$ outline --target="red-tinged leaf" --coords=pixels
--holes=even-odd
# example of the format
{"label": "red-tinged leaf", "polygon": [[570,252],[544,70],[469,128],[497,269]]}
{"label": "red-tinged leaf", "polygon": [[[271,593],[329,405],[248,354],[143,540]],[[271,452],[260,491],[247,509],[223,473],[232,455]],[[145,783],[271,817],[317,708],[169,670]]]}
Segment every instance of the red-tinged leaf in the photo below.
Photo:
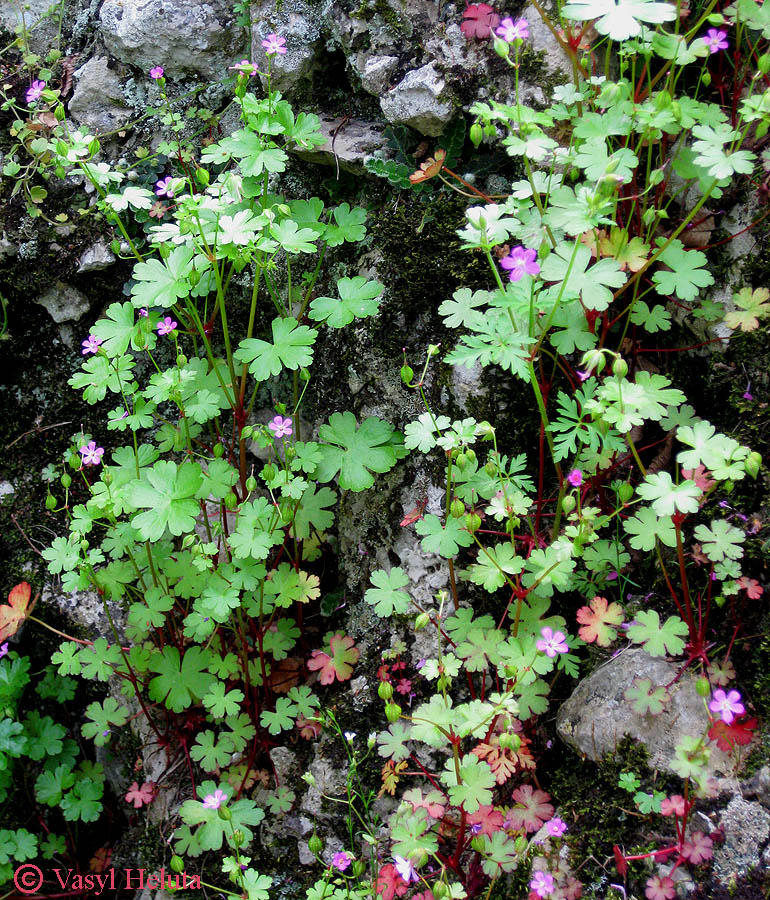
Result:
{"label": "red-tinged leaf", "polygon": [[407,527],[423,517],[424,511],[427,504],[427,497],[418,503],[413,509],[406,513],[400,523],[400,527]]}
{"label": "red-tinged leaf", "polygon": [[31,586],[26,582],[22,582],[11,589],[8,598],[8,604],[0,604],[0,642],[14,635],[31,610],[28,608],[31,595]]}
{"label": "red-tinged leaf", "polygon": [[627,873],[628,869],[628,864],[623,854],[618,845],[614,845],[613,849],[615,860],[616,868],[620,876],[624,878]]}
{"label": "red-tinged leaf", "polygon": [[716,742],[718,748],[724,752],[729,753],[737,746],[746,746],[752,741],[757,724],[756,717],[742,720],[736,719],[729,725],[719,718],[708,730],[708,735],[711,740]]}
{"label": "red-tinged leaf", "polygon": [[321,726],[320,722],[314,720],[310,720],[301,715],[296,719],[296,728],[299,730],[301,737],[307,740],[313,740],[319,736],[321,732]]}
{"label": "red-tinged leaf", "polygon": [[112,857],[112,849],[106,846],[97,850],[89,863],[89,870],[96,873],[102,873],[108,867]]}
{"label": "red-tinged leaf", "polygon": [[138,782],[134,781],[131,785],[124,799],[129,803],[133,803],[134,807],[138,809],[153,802],[157,794],[157,786],[154,782],[148,781],[139,786]]}
{"label": "red-tinged leaf", "polygon": [[421,164],[419,169],[410,175],[409,179],[412,184],[418,184],[436,176],[442,170],[446,157],[446,150],[442,149],[438,149],[433,157],[429,158]]}
{"label": "red-tinged leaf", "polygon": [[500,18],[489,4],[485,3],[468,4],[463,13],[463,21],[461,25],[461,31],[468,40],[475,39],[483,40],[490,37],[492,30],[499,24]]}
{"label": "red-tinged leaf", "polygon": [[473,834],[477,834],[489,836],[502,829],[504,824],[504,818],[501,812],[495,809],[490,805],[484,805],[479,807],[476,812],[467,816],[467,822]]}
{"label": "red-tinged leaf", "polygon": [[393,864],[388,863],[380,868],[376,884],[376,896],[382,900],[393,900],[394,897],[402,897],[407,891],[409,886],[402,878]]}
{"label": "red-tinged leaf", "polygon": [[543,791],[526,784],[513,791],[513,798],[516,804],[509,810],[505,826],[517,829],[523,829],[529,832],[536,832],[548,820],[554,816],[554,807],[549,803],[550,795]]}
{"label": "red-tinged leaf", "polygon": [[756,579],[750,578],[742,575],[737,581],[739,588],[746,591],[748,598],[753,599],[758,599],[762,596],[764,589]]}
{"label": "red-tinged leaf", "polygon": [[344,681],[351,679],[354,664],[358,661],[360,655],[351,637],[339,632],[328,637],[328,644],[323,651],[314,650],[307,664],[308,670],[320,670],[320,684],[331,685],[335,680]]}
{"label": "red-tinged leaf", "polygon": [[589,605],[581,607],[577,612],[577,621],[583,625],[578,632],[580,638],[588,643],[596,642],[600,646],[605,647],[610,645],[617,636],[617,627],[623,623],[624,617],[624,609],[616,602],[609,603],[604,597],[596,596],[589,601]]}

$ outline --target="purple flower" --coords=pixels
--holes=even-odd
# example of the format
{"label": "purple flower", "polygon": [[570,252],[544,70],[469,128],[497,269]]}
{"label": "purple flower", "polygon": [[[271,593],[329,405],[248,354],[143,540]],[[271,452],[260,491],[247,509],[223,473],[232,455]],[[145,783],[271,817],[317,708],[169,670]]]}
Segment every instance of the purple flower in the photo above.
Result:
{"label": "purple flower", "polygon": [[394,858],[395,867],[402,880],[408,884],[419,881],[419,877],[411,860],[395,854]]}
{"label": "purple flower", "polygon": [[749,390],[747,390],[742,395],[743,399],[750,401],[754,399],[752,394],[751,394]]}
{"label": "purple flower", "polygon": [[141,317],[148,317],[149,313],[148,309],[146,308],[140,308],[137,314]]}
{"label": "purple flower", "polygon": [[293,432],[291,418],[284,418],[277,414],[272,421],[268,423],[268,427],[274,434],[274,438],[281,438],[292,434]]}
{"label": "purple flower", "polygon": [[536,251],[533,249],[527,249],[522,246],[518,246],[513,248],[507,256],[500,260],[500,264],[502,268],[509,272],[509,280],[512,282],[517,282],[521,280],[525,274],[534,275],[538,274],[542,270],[536,260]]}
{"label": "purple flower", "polygon": [[97,353],[100,345],[104,342],[99,338],[92,334],[89,334],[88,338],[82,342],[82,355],[87,355],[91,353]]}
{"label": "purple flower", "polygon": [[567,482],[574,487],[579,487],[583,482],[583,474],[581,470],[577,469],[573,469],[568,473],[567,478]]}
{"label": "purple flower", "polygon": [[9,645],[7,641],[0,646],[0,660],[9,653]]}
{"label": "purple flower", "polygon": [[170,198],[174,198],[174,193],[172,189],[173,178],[169,176],[165,178],[157,181],[155,187],[155,192],[157,196],[162,197],[164,196]]}
{"label": "purple flower", "polygon": [[530,888],[541,898],[546,898],[554,891],[555,885],[553,876],[540,870],[533,872],[533,877],[529,884]]}
{"label": "purple flower", "polygon": [[99,465],[105,449],[97,446],[95,441],[92,440],[86,445],[79,448],[79,452],[82,457],[82,463],[84,466]]}
{"label": "purple flower", "polygon": [[261,43],[266,55],[271,56],[278,54],[281,55],[285,55],[287,51],[285,38],[281,37],[274,33],[270,33]]}
{"label": "purple flower", "polygon": [[335,853],[332,860],[332,864],[338,871],[343,872],[350,866],[352,859],[347,852],[342,851]]}
{"label": "purple flower", "polygon": [[529,27],[528,23],[525,19],[521,18],[515,21],[508,17],[502,20],[495,33],[506,42],[511,43],[517,39],[526,40],[529,36]]}
{"label": "purple flower", "polygon": [[562,632],[558,631],[554,632],[550,627],[546,626],[541,629],[542,639],[537,641],[536,646],[537,650],[545,653],[548,657],[553,658],[558,654],[567,653],[569,650],[565,636]]}
{"label": "purple flower", "polygon": [[163,67],[159,66],[155,66],[149,70],[150,77],[156,80],[161,79],[164,75],[164,71]]}
{"label": "purple flower", "polygon": [[39,99],[46,85],[46,82],[39,80],[34,80],[26,93],[26,102],[29,104]]}
{"label": "purple flower", "polygon": [[216,810],[220,808],[227,800],[227,796],[221,789],[217,789],[214,793],[206,796],[202,802],[203,807],[207,809]]}
{"label": "purple flower", "polygon": [[576,375],[578,379],[581,383],[586,381],[590,376],[591,373],[579,370],[576,370]]}
{"label": "purple flower", "polygon": [[728,48],[727,32],[714,28],[712,28],[707,31],[706,35],[703,39],[711,54]]}
{"label": "purple flower", "polygon": [[717,689],[713,693],[709,708],[712,712],[717,713],[726,724],[731,724],[736,715],[743,715],[746,709],[741,701],[741,694],[736,690],[732,690],[727,693],[721,689]]}
{"label": "purple flower", "polygon": [[549,835],[555,837],[560,837],[567,831],[567,825],[563,820],[558,817],[554,817],[545,824],[546,829]]}
{"label": "purple flower", "polygon": [[169,334],[175,330],[178,326],[177,322],[172,320],[168,315],[162,321],[158,322],[156,328],[160,336],[164,336]]}

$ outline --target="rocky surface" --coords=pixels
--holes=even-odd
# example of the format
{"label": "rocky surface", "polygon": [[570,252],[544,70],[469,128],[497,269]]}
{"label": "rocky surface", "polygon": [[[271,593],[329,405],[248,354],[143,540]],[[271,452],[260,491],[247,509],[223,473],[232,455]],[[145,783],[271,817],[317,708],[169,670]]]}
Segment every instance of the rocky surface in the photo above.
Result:
{"label": "rocky surface", "polygon": [[715,848],[713,868],[715,875],[720,882],[729,886],[762,863],[766,867],[770,861],[765,853],[770,835],[770,814],[759,803],[749,802],[739,797],[734,797],[729,803],[722,813],[719,823],[725,834],[725,841]]}
{"label": "rocky surface", "polygon": [[381,98],[380,102],[384,116],[390,123],[407,125],[428,136],[439,136],[452,117],[454,108],[446,80],[440,73],[434,62],[409,72],[400,82]]}
{"label": "rocky surface", "polygon": [[120,128],[132,116],[132,111],[126,106],[119,76],[110,66],[108,58],[104,56],[91,58],[73,74],[76,85],[73,95],[69,102],[69,112],[76,121],[96,133],[101,133]]}
{"label": "rocky surface", "polygon": [[58,280],[51,288],[41,295],[34,301],[46,309],[55,323],[59,324],[78,321],[90,310],[90,304],[88,298],[74,286]]}

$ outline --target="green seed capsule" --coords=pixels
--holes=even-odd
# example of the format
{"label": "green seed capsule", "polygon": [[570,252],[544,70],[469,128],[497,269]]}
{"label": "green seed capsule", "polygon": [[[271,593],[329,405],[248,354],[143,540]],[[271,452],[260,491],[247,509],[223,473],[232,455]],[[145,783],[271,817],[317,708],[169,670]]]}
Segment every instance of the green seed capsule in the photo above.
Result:
{"label": "green seed capsule", "polygon": [[619,486],[618,493],[619,498],[622,503],[628,503],[631,499],[633,495],[633,489],[632,485],[627,482],[625,482]]}
{"label": "green seed capsule", "polygon": [[447,896],[448,892],[448,888],[445,882],[440,881],[433,884],[432,888],[432,892],[435,900],[442,900]]}
{"label": "green seed capsule", "polygon": [[470,127],[469,136],[471,141],[477,149],[483,139],[483,130],[481,126],[477,121]]}
{"label": "green seed capsule", "polygon": [[53,495],[49,493],[46,497],[45,501],[45,505],[48,510],[55,510],[57,503],[56,499]]}
{"label": "green seed capsule", "polygon": [[235,508],[238,503],[238,498],[232,491],[225,495],[224,500],[224,504],[227,509],[231,510]]}
{"label": "green seed capsule", "polygon": [[381,699],[386,700],[390,700],[393,696],[394,691],[393,687],[390,683],[385,681],[381,681],[378,687],[378,695]]}
{"label": "green seed capsule", "polygon": [[453,518],[458,518],[465,514],[465,506],[463,502],[457,498],[451,501],[450,508],[450,513]]}
{"label": "green seed capsule", "polygon": [[322,852],[324,845],[322,840],[315,831],[308,841],[308,848],[310,852],[317,856]]}
{"label": "green seed capsule", "polygon": [[175,855],[171,858],[169,866],[174,872],[181,873],[184,869],[184,861],[182,857]]}
{"label": "green seed capsule", "polygon": [[467,530],[472,534],[480,528],[481,522],[480,516],[476,513],[470,513],[465,516],[465,525]]}
{"label": "green seed capsule", "polygon": [[492,460],[488,460],[484,467],[486,474],[490,477],[495,477],[497,473],[497,466]]}
{"label": "green seed capsule", "polygon": [[250,476],[246,481],[246,487],[249,492],[253,492],[257,486],[257,481],[254,476]]}
{"label": "green seed capsule", "polygon": [[244,844],[245,840],[245,833],[241,830],[237,830],[233,832],[233,843],[238,847]]}
{"label": "green seed capsule", "polygon": [[697,680],[696,685],[696,691],[699,696],[703,698],[709,697],[711,693],[711,688],[708,680],[706,677],[702,677]]}
{"label": "green seed capsule", "polygon": [[618,378],[622,378],[626,376],[628,372],[628,364],[622,358],[618,358],[613,362],[612,369],[613,375]]}
{"label": "green seed capsule", "polygon": [[224,453],[224,446],[220,443],[216,443],[213,448],[213,454],[215,458],[221,458]]}
{"label": "green seed capsule", "polygon": [[61,484],[65,489],[70,487],[72,482],[72,478],[69,474],[65,472],[60,479]]}
{"label": "green seed capsule", "polygon": [[576,506],[576,502],[575,498],[572,494],[568,494],[563,497],[562,502],[562,509],[564,513],[568,514],[572,512]]}
{"label": "green seed capsule", "polygon": [[414,630],[417,631],[421,630],[427,626],[430,622],[430,617],[428,613],[424,612],[419,614],[415,619],[414,626]]}
{"label": "green seed capsule", "polygon": [[221,820],[226,821],[230,821],[232,818],[232,814],[228,807],[223,805],[219,807],[218,812],[218,816]]}
{"label": "green seed capsule", "polygon": [[471,448],[467,448],[465,452],[468,461],[472,463],[476,462],[477,457],[475,451]]}
{"label": "green seed capsule", "polygon": [[386,705],[385,712],[387,720],[391,723],[395,723],[400,718],[402,710],[398,704],[390,702]]}
{"label": "green seed capsule", "polygon": [[400,375],[401,379],[404,384],[410,384],[414,376],[414,371],[410,366],[405,364],[401,367],[400,371]]}

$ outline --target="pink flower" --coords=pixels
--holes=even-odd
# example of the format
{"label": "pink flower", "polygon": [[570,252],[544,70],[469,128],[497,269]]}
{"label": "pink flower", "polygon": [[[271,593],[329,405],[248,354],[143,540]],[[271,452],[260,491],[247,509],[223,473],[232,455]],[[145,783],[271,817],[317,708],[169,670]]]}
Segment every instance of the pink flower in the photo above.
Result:
{"label": "pink flower", "polygon": [[675,885],[672,879],[668,876],[653,876],[646,881],[645,896],[650,900],[671,900],[675,897],[676,891]]}
{"label": "pink flower", "polygon": [[409,883],[419,881],[419,877],[411,860],[395,854],[394,861],[396,870],[404,882]]}
{"label": "pink flower", "polygon": [[350,866],[352,859],[348,853],[343,851],[335,853],[332,860],[332,864],[338,871],[343,872]]}
{"label": "pink flower", "polygon": [[523,17],[515,21],[508,17],[502,20],[495,33],[506,42],[511,43],[517,39],[526,40],[529,36],[529,26],[527,21]]}
{"label": "pink flower", "polygon": [[82,355],[87,355],[91,353],[97,353],[100,345],[104,342],[99,338],[91,334],[89,334],[88,338],[82,342]]}
{"label": "pink flower", "polygon": [[710,712],[717,713],[726,724],[731,724],[736,716],[745,714],[745,708],[741,701],[741,694],[736,690],[732,690],[727,693],[721,689],[716,689],[713,694],[709,706]]}
{"label": "pink flower", "polygon": [[541,629],[542,639],[537,641],[536,646],[537,650],[545,653],[548,657],[553,658],[558,654],[567,653],[570,647],[567,645],[565,635],[559,631],[554,632],[550,627],[546,626]]}
{"label": "pink flower", "polygon": [[507,256],[500,260],[500,264],[502,268],[509,272],[509,280],[512,282],[517,282],[521,280],[525,274],[534,275],[538,274],[542,270],[536,260],[536,251],[533,249],[527,249],[522,246],[518,246],[513,248]]}
{"label": "pink flower", "polygon": [[158,322],[156,328],[159,334],[163,336],[171,333],[178,327],[178,323],[174,321],[167,315],[162,321]]}
{"label": "pink flower", "polygon": [[157,181],[155,187],[155,192],[157,196],[161,197],[165,196],[169,198],[174,198],[174,193],[172,187],[173,178],[169,176],[165,178]]}
{"label": "pink flower", "polygon": [[149,313],[148,309],[146,308],[140,308],[137,314],[141,317],[148,317]]}
{"label": "pink flower", "polygon": [[545,827],[549,835],[555,837],[560,837],[567,831],[567,825],[563,820],[558,817],[554,817],[545,824]]}
{"label": "pink flower", "polygon": [[229,70],[234,70],[245,75],[253,75],[257,70],[257,65],[246,59],[240,60],[240,62],[233,66],[228,67]]}
{"label": "pink flower", "polygon": [[155,66],[149,70],[149,76],[154,79],[157,80],[164,76],[164,71],[163,67],[159,66]]}
{"label": "pink flower", "polygon": [[219,809],[227,800],[227,796],[221,789],[217,789],[213,794],[205,796],[204,800],[202,802],[204,808],[214,810]]}
{"label": "pink flower", "polygon": [[272,56],[277,54],[281,55],[285,55],[287,51],[285,38],[278,36],[277,34],[271,33],[261,42],[267,56]]}
{"label": "pink flower", "polygon": [[26,93],[26,102],[29,104],[39,99],[46,85],[46,82],[39,80],[34,80]]}
{"label": "pink flower", "polygon": [[574,469],[569,472],[567,476],[567,482],[574,487],[579,487],[583,482],[583,475],[582,471],[578,469]]}
{"label": "pink flower", "polygon": [[690,839],[682,844],[681,851],[682,857],[692,864],[697,865],[711,858],[713,854],[713,842],[711,838],[700,831],[691,832]]}
{"label": "pink flower", "polygon": [[0,660],[9,653],[9,645],[7,641],[0,646]]}
{"label": "pink flower", "polygon": [[728,48],[727,32],[714,28],[712,28],[707,31],[706,35],[703,39],[711,54]]}
{"label": "pink flower", "polygon": [[582,370],[576,370],[575,374],[581,383],[586,381],[590,376],[590,372],[580,371]]}
{"label": "pink flower", "polygon": [[284,418],[277,414],[272,421],[268,423],[268,427],[274,434],[275,438],[280,438],[291,435],[293,432],[291,418]]}
{"label": "pink flower", "polygon": [[82,463],[84,466],[99,465],[105,449],[97,446],[95,441],[91,441],[87,444],[79,448],[79,452],[82,457]]}
{"label": "pink flower", "polygon": [[551,895],[554,890],[555,885],[553,876],[540,870],[533,872],[533,877],[529,884],[529,886],[539,898],[545,898]]}

